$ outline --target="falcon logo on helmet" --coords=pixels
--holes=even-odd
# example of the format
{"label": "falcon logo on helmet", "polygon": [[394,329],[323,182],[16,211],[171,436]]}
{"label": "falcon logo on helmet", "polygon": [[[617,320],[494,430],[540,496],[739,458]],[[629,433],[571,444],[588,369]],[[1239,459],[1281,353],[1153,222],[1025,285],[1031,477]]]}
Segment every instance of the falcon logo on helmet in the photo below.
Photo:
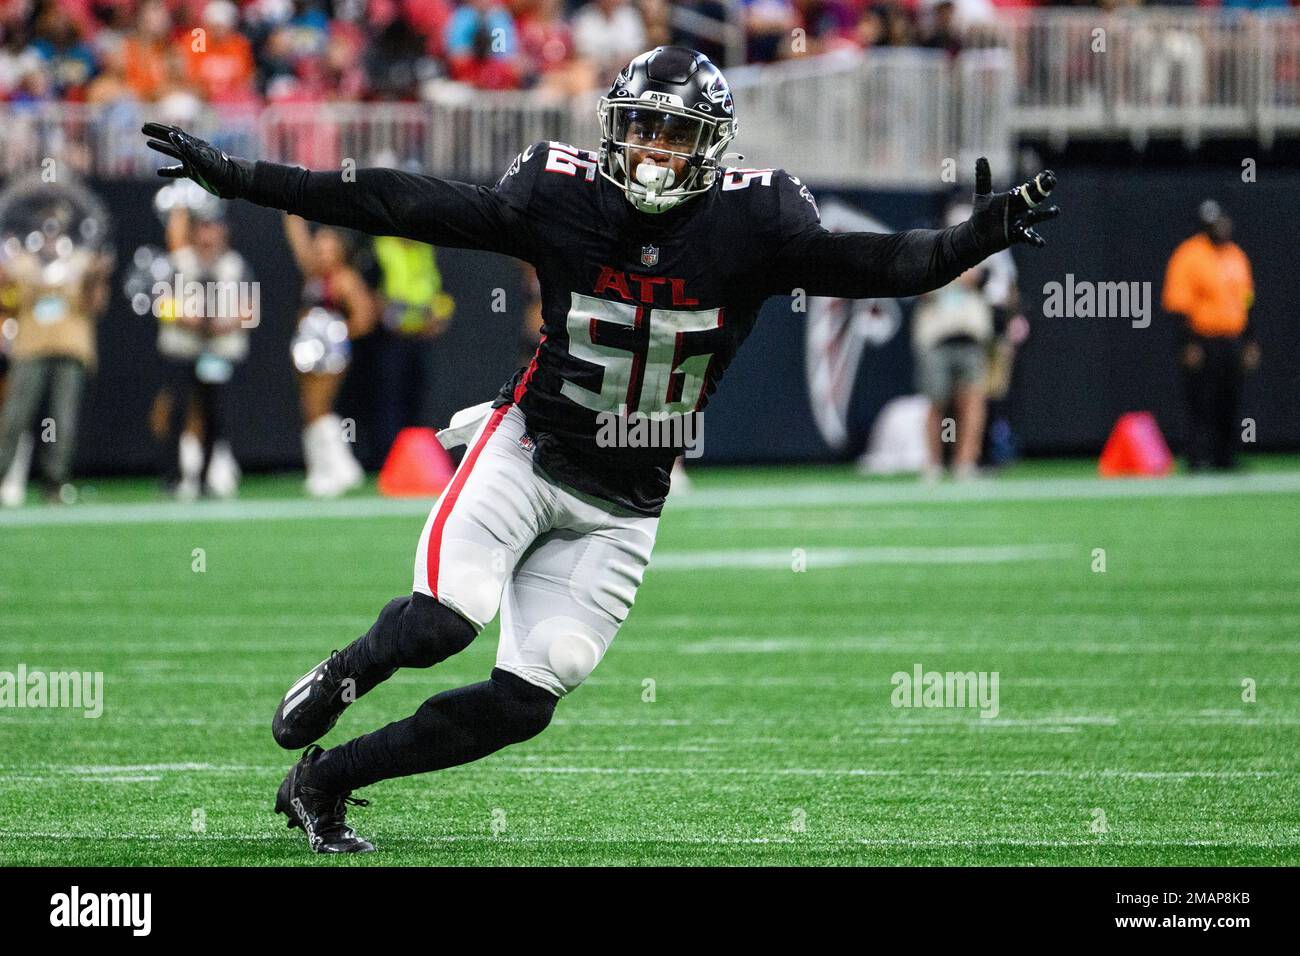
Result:
{"label": "falcon logo on helmet", "polygon": [[650,213],[662,213],[711,188],[717,176],[720,160],[738,130],[730,88],[719,69],[703,54],[683,47],[661,46],[634,59],[617,77],[607,95],[599,100],[598,113],[602,134],[599,162],[600,174],[620,188],[637,209]]}

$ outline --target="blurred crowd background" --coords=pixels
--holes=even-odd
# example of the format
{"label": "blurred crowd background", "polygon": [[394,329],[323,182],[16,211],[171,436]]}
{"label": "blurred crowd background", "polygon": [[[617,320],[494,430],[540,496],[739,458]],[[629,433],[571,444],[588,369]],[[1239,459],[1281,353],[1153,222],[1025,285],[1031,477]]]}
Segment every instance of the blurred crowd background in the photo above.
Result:
{"label": "blurred crowd background", "polygon": [[[612,71],[642,50],[664,43],[688,44],[730,67],[835,51],[907,47],[960,51],[966,38],[1015,8],[1046,6],[1116,9],[1133,4],[1110,0],[1099,3],[1039,3],[1029,0],[700,0],[670,5],[664,0],[533,0],[452,2],[448,0],[4,0],[0,5],[0,101],[18,104],[63,101],[109,104],[123,101],[156,104],[176,118],[204,103],[229,105],[340,100],[412,101],[421,99],[431,82],[452,81],[490,90],[539,89],[565,95],[607,85]],[[1289,0],[1164,0],[1159,7],[1287,8]],[[730,22],[744,31],[741,57],[726,47],[719,26]]]}

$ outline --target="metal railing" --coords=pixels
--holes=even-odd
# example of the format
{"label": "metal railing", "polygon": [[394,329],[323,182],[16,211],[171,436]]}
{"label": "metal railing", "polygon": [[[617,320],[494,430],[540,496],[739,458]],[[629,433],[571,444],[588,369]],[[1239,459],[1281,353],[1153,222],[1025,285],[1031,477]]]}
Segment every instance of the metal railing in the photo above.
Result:
{"label": "metal railing", "polygon": [[[150,119],[168,123],[171,119],[149,104],[121,103],[100,107],[79,103],[0,104],[0,176],[37,171],[62,165],[82,174],[109,177],[143,177],[165,163],[163,157],[143,147],[140,127]],[[257,156],[261,147],[260,123],[262,114],[258,109],[230,109],[219,112],[208,107],[185,117],[186,129],[233,154]]]}
{"label": "metal railing", "polygon": [[[857,56],[824,57],[735,70],[732,80],[741,122],[736,147],[752,164],[784,166],[809,181],[914,185],[939,183],[942,161],[960,154],[959,131],[967,130],[991,140],[1006,134],[999,100],[969,95],[970,108],[986,118],[961,120],[955,113],[957,71],[941,52],[900,49],[868,58]],[[319,168],[337,168],[344,164],[407,166],[450,177],[481,181],[495,180],[526,145],[541,140],[558,140],[592,148],[599,142],[594,95],[559,101],[534,92],[481,93],[453,83],[431,87],[427,102],[276,104],[255,113],[206,110],[186,126],[232,153]],[[0,141],[0,174],[27,171],[54,157],[79,172],[110,176],[149,176],[163,159],[145,148],[138,129],[152,112],[138,103],[103,110],[81,104],[49,104],[0,114],[7,133]],[[979,51],[977,56],[986,62],[997,52]],[[1000,155],[1008,146],[993,143]]]}
{"label": "metal railing", "polygon": [[[542,140],[589,140],[574,102],[558,102],[529,94],[500,93],[465,95],[463,90],[450,85],[425,103],[335,103],[268,107],[260,116],[260,158],[318,168],[337,168],[347,160],[359,165],[404,166],[469,180],[486,181],[500,176],[518,152],[530,143]],[[590,126],[595,128],[593,99]]]}
{"label": "metal railing", "polygon": [[[988,155],[995,169],[1009,169],[1013,145],[1019,137],[1127,137],[1139,144],[1153,135],[1179,135],[1191,145],[1208,136],[1255,137],[1267,144],[1280,132],[1300,132],[1300,13],[1138,9],[1120,12],[1040,10],[1011,15],[968,35],[968,48],[955,58],[929,49],[888,49],[828,55],[729,70],[741,126],[735,145],[750,165],[780,165],[815,183],[943,188],[949,159],[964,178],[977,155]],[[557,101],[537,92],[484,93],[448,83],[431,85],[426,102],[271,105],[259,111],[204,109],[186,125],[231,152],[328,169],[344,163],[406,165],[447,176],[490,182],[527,143],[550,138],[588,147],[596,145],[595,95]],[[138,131],[143,120],[157,118],[157,108],[137,103],[101,107],[56,103],[0,106],[0,176],[42,168],[53,160],[85,173],[122,177],[151,175],[160,158],[145,149]]]}
{"label": "metal railing", "polygon": [[945,55],[933,51],[899,50],[872,57],[846,55],[797,60],[766,66],[751,66],[730,71],[740,131],[733,147],[745,155],[745,166],[780,166],[811,182],[865,180],[902,184],[922,179],[937,181],[943,159],[953,155],[950,116],[947,106],[947,65]]}
{"label": "metal railing", "polygon": [[1013,134],[1051,137],[1059,142],[1078,137],[1130,138],[1138,146],[1153,135],[1180,136],[1191,146],[1210,136],[1255,137],[1268,145],[1279,131],[1300,131],[1300,14],[1288,10],[1253,12],[1215,9],[1132,8],[1108,12],[1097,9],[1013,11],[967,38],[975,46],[1008,48],[1014,57],[1016,94],[1009,116]]}

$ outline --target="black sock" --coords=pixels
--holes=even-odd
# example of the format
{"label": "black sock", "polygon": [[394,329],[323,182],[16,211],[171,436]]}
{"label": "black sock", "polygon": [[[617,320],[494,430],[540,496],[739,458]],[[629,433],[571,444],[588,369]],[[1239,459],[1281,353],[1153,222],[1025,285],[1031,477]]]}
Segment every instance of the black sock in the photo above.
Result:
{"label": "black sock", "polygon": [[335,793],[348,792],[384,779],[437,770],[477,760],[506,746],[534,737],[548,725],[558,698],[548,691],[494,667],[490,680],[441,693],[424,702],[415,714],[326,751],[312,764],[309,777],[311,786]]}

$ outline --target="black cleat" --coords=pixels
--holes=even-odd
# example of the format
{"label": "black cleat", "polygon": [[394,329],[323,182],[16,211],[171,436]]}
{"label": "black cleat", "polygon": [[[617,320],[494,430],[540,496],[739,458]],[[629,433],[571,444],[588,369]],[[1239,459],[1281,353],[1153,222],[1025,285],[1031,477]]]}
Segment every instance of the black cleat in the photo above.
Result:
{"label": "black cleat", "polygon": [[303,781],[304,773],[324,750],[318,746],[310,746],[291,769],[277,791],[275,812],[284,814],[288,819],[288,828],[299,827],[305,832],[312,850],[317,853],[359,853],[372,852],[376,849],[371,843],[359,837],[346,823],[346,809],[348,805],[367,807],[368,801],[351,797],[350,793],[333,794],[309,786]]}
{"label": "black cleat", "polygon": [[342,713],[356,698],[356,681],[346,675],[343,655],[338,651],[333,651],[330,656],[292,685],[278,706],[272,725],[272,733],[277,743],[285,749],[296,750],[308,746],[323,737],[335,724]]}

